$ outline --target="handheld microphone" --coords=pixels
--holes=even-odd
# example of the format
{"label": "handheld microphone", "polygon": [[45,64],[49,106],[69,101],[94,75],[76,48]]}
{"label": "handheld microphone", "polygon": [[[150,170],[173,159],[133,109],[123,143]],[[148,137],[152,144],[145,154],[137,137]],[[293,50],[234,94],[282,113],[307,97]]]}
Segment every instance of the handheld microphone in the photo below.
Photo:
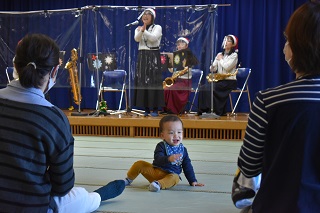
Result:
{"label": "handheld microphone", "polygon": [[139,21],[137,20],[133,22],[126,25],[126,27],[133,26],[134,25],[138,25],[139,23]]}

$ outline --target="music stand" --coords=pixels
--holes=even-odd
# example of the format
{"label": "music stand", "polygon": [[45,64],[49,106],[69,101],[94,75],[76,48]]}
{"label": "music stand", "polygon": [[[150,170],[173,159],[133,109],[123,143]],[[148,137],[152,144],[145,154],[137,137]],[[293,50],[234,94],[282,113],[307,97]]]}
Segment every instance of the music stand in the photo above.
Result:
{"label": "music stand", "polygon": [[180,50],[173,52],[173,65],[174,71],[181,70],[183,70],[184,69],[186,65],[186,61],[189,53],[190,52],[185,49],[181,49],[183,50]]}
{"label": "music stand", "polygon": [[167,52],[162,52],[160,53],[161,67],[161,71],[164,72],[168,71],[169,68],[173,68],[173,53]]}

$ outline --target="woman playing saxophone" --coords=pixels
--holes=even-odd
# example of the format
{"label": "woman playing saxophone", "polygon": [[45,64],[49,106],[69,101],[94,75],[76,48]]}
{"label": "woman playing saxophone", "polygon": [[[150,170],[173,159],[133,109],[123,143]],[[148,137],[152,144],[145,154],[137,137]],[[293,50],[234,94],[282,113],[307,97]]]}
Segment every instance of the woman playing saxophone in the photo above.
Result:
{"label": "woman playing saxophone", "polygon": [[[209,83],[204,85],[200,87],[199,91],[198,110],[198,115],[200,115],[204,112],[211,112],[211,95],[213,99],[213,112],[219,115],[226,115],[226,105],[228,97],[230,92],[237,87],[236,74],[236,68],[238,61],[238,40],[236,36],[230,34],[230,35],[225,36],[223,41],[222,46],[223,51],[217,54],[210,68],[211,73],[214,78],[208,78]],[[212,94],[210,93],[212,89]]]}
{"label": "woman playing saxophone", "polygon": [[166,105],[163,114],[180,114],[184,109],[189,99],[191,84],[192,73],[191,72],[192,65],[196,65],[198,62],[197,60],[188,47],[189,43],[188,39],[184,37],[179,37],[176,43],[177,51],[187,49],[188,55],[183,62],[184,70],[175,70],[172,76],[165,79],[163,86],[164,86],[164,97]]}

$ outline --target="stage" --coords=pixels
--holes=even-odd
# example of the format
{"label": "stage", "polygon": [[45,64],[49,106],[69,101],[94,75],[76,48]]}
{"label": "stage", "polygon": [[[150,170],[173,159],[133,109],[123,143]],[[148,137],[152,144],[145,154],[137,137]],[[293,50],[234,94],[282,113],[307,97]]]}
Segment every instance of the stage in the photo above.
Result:
{"label": "stage", "polygon": [[[71,111],[65,110],[64,111],[68,118],[74,135],[83,136],[99,136],[122,137],[158,138],[159,138],[159,121],[165,115],[160,115],[157,117],[152,117],[150,116],[146,117],[132,113],[128,113],[126,112],[118,114],[93,116],[88,115],[86,116],[78,116],[76,110]],[[184,138],[188,139],[229,140],[241,141],[243,139],[248,119],[248,113],[239,113],[235,115],[222,116],[218,119],[210,118],[201,118],[193,114],[184,114],[180,116],[184,125]],[[82,112],[88,113],[92,112],[92,110],[83,110]]]}

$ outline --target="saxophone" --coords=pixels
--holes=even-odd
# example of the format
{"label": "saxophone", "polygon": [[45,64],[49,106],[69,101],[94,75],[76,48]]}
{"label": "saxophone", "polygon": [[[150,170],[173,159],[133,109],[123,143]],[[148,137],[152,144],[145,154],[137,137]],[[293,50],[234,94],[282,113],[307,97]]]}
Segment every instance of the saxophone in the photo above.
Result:
{"label": "saxophone", "polygon": [[235,76],[237,74],[238,70],[238,69],[240,66],[240,65],[239,63],[237,70],[236,68],[235,72],[231,73],[225,73],[227,74],[221,73],[209,73],[206,77],[206,78],[210,84],[212,82],[216,82],[222,80],[223,80],[231,76]]}
{"label": "saxophone", "polygon": [[188,72],[189,68],[187,67],[186,66],[183,70],[176,72],[171,76],[173,77],[167,77],[163,82],[163,89],[167,87],[171,87],[174,83],[177,78],[183,75]]}
{"label": "saxophone", "polygon": [[75,48],[71,50],[71,61],[67,62],[65,66],[66,69],[68,69],[70,78],[70,84],[72,88],[73,97],[75,104],[79,105],[81,101],[80,88],[78,82],[78,77],[77,62],[78,58],[77,51]]}

